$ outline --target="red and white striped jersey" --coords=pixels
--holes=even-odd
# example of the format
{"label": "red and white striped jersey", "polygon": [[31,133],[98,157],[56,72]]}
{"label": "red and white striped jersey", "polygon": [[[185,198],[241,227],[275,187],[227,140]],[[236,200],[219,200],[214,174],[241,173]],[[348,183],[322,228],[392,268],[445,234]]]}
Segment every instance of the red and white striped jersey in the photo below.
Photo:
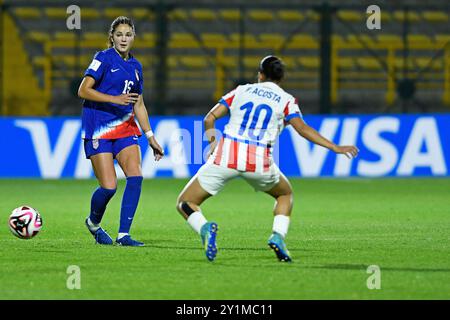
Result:
{"label": "red and white striped jersey", "polygon": [[213,154],[207,161],[211,163],[241,171],[262,173],[268,171],[273,162],[272,157],[272,148],[277,138],[289,120],[295,117],[302,117],[297,101],[294,97],[286,92],[276,84],[272,82],[264,82],[251,84],[241,85],[234,90],[223,96],[219,102],[229,108],[230,116],[229,122],[225,127],[223,135]]}

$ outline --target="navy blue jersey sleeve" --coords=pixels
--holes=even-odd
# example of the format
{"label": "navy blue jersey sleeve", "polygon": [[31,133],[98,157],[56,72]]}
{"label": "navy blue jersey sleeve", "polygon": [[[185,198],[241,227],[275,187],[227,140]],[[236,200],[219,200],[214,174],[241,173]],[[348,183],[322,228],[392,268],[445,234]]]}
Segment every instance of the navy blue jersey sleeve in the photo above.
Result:
{"label": "navy blue jersey sleeve", "polygon": [[89,76],[93,77],[96,81],[97,82],[101,80],[106,69],[107,69],[106,65],[107,63],[106,58],[106,54],[103,52],[97,52],[88,68],[86,70],[84,76]]}

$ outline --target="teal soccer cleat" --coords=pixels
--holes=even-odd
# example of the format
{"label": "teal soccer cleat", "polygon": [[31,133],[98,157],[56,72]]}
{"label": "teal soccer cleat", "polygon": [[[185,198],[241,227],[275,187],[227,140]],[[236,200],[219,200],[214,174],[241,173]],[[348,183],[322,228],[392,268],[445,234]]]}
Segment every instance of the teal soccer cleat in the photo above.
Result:
{"label": "teal soccer cleat", "polygon": [[201,235],[203,246],[204,244],[205,252],[206,256],[209,261],[213,261],[215,258],[217,254],[216,237],[218,229],[218,225],[213,222],[209,222],[202,226],[201,231]]}
{"label": "teal soccer cleat", "polygon": [[279,261],[286,262],[291,262],[292,260],[289,252],[283,239],[280,234],[274,232],[269,239],[268,242],[269,247],[274,250],[275,254],[276,254]]}

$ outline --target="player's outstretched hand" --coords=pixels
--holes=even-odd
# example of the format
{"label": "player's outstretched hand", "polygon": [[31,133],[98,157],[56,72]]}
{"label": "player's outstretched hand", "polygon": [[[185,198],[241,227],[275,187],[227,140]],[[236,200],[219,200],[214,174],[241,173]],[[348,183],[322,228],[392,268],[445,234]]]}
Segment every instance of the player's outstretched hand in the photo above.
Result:
{"label": "player's outstretched hand", "polygon": [[116,104],[125,106],[130,104],[130,103],[134,105],[138,100],[139,96],[139,94],[137,93],[130,93],[128,94],[122,94],[118,96],[114,96],[112,100],[112,102]]}
{"label": "player's outstretched hand", "polygon": [[334,152],[338,154],[344,154],[348,159],[354,158],[358,155],[359,151],[359,149],[354,146],[336,146]]}
{"label": "player's outstretched hand", "polygon": [[154,150],[153,151],[155,157],[155,161],[159,161],[164,155],[164,151],[163,150],[158,143],[154,137],[155,136],[153,136],[148,139],[150,147]]}

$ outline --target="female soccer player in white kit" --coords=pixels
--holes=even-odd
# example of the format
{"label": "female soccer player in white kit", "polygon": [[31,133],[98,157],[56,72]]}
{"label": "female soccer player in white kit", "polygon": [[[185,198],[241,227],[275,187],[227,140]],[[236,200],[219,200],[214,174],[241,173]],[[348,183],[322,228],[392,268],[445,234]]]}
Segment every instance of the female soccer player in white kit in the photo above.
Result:
{"label": "female soccer player in white kit", "polygon": [[[286,125],[290,124],[301,136],[314,143],[351,158],[357,156],[358,150],[355,146],[338,146],[325,138],[304,122],[296,99],[278,86],[284,75],[284,65],[278,57],[266,56],[260,63],[258,75],[258,83],[242,85],[224,96],[209,112],[204,119],[205,128],[210,146],[211,154],[207,161],[185,187],[179,196],[177,202],[177,209],[196,232],[200,234],[204,246],[207,259],[213,261],[217,255],[216,238],[218,227],[216,223],[207,221],[203,215],[199,206],[208,198],[218,193],[230,179],[240,176],[258,191],[263,191],[275,198],[273,232],[269,239],[268,244],[275,252],[280,261],[291,262],[291,257],[284,242],[288,229],[292,207],[292,189],[288,180],[279,169],[272,157],[272,149],[276,139]],[[216,119],[223,117],[230,112],[230,119],[224,130],[223,136],[218,142],[213,131]]]}

